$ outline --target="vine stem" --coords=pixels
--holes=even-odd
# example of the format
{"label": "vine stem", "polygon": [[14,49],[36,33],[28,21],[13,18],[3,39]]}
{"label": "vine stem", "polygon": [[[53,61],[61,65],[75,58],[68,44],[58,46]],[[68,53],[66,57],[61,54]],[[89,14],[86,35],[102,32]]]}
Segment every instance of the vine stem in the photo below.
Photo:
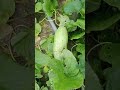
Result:
{"label": "vine stem", "polygon": [[76,45],[72,46],[71,51],[72,53],[73,48],[77,46],[79,44],[74,44]]}
{"label": "vine stem", "polygon": [[16,63],[16,60],[11,49],[11,45],[9,43],[8,47],[10,54],[14,62],[15,61]]}
{"label": "vine stem", "polygon": [[13,28],[16,29],[19,27],[24,27],[28,29],[29,29],[27,26],[23,25],[18,25],[15,27]]}
{"label": "vine stem", "polygon": [[57,28],[51,17],[47,17],[48,20],[52,28],[54,34],[56,32]]}
{"label": "vine stem", "polygon": [[39,23],[42,23],[46,18],[46,17],[42,19]]}
{"label": "vine stem", "polygon": [[85,90],[85,87],[84,84],[81,88],[81,90]]}
{"label": "vine stem", "polygon": [[[10,41],[8,45],[7,45],[11,56],[14,62],[15,61],[16,63],[16,60],[13,54],[11,46],[11,42]],[[12,35],[12,33],[10,36],[11,39]]]}
{"label": "vine stem", "polygon": [[88,59],[88,57],[92,50],[93,50],[97,47],[104,44],[110,44],[112,42],[104,42],[100,43],[92,47],[88,52],[86,56],[87,61]]}

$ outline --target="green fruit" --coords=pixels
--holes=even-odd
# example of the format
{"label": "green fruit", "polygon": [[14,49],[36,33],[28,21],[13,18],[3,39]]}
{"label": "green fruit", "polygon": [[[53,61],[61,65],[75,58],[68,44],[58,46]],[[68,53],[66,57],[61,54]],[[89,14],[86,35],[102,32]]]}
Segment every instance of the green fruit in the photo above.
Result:
{"label": "green fruit", "polygon": [[62,26],[61,25],[55,33],[54,40],[54,44],[53,48],[54,58],[59,60],[63,59],[62,58],[61,54],[63,50],[67,48],[68,38],[68,33],[65,27]]}

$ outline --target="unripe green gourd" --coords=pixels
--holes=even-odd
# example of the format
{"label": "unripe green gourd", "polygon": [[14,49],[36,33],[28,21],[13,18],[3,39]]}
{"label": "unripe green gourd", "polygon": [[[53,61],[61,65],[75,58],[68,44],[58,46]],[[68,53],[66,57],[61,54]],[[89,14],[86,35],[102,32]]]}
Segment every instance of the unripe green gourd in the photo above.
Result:
{"label": "unripe green gourd", "polygon": [[67,49],[68,38],[68,34],[67,30],[64,26],[60,26],[55,33],[54,40],[53,52],[54,56],[55,59],[62,60],[62,58],[61,54],[64,49]]}

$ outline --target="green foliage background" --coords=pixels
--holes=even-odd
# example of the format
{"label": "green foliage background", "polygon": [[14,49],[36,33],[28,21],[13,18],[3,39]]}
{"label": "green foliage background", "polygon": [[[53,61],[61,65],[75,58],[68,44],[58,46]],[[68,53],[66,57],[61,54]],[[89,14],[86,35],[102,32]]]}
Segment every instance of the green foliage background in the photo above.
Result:
{"label": "green foliage background", "polygon": [[[30,17],[34,16],[34,2],[32,2],[29,0],[0,0],[0,90],[33,90],[34,88],[33,84],[34,82],[34,60],[34,20],[32,21],[29,21],[33,19]],[[27,8],[32,7],[29,9]]]}
{"label": "green foliage background", "polygon": [[[86,59],[88,64],[86,64],[86,80],[85,87],[86,85],[86,90],[119,90],[120,88],[119,82],[120,78],[119,75],[120,77],[120,61],[119,63],[120,57],[120,17],[120,1],[118,0],[86,0],[86,54]],[[90,73],[91,75],[91,76],[89,75]]]}

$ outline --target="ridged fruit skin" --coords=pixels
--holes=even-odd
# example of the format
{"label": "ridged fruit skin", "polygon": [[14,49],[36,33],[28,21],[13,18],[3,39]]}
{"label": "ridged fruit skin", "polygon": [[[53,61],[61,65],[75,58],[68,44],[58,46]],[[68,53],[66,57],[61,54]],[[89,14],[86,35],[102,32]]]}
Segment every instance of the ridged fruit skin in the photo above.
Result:
{"label": "ridged fruit skin", "polygon": [[55,33],[54,40],[53,52],[55,60],[56,59],[61,60],[62,58],[61,54],[63,50],[67,48],[68,38],[68,33],[66,28],[62,26],[60,26]]}

